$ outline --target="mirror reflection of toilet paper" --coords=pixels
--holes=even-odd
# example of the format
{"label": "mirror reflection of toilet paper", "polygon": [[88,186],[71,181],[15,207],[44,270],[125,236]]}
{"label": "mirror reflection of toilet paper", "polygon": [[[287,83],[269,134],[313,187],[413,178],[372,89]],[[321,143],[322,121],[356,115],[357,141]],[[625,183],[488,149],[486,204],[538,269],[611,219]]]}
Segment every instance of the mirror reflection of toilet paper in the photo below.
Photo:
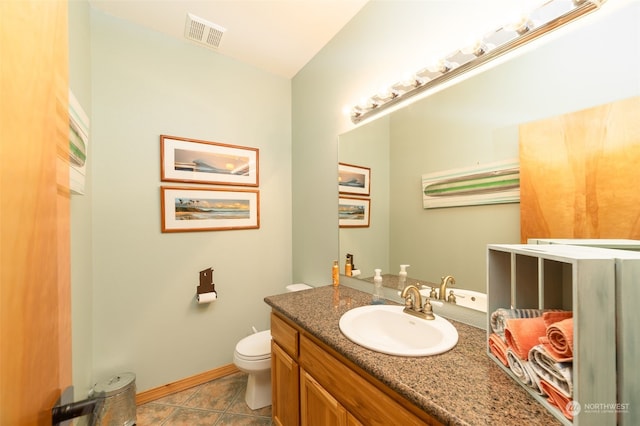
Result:
{"label": "mirror reflection of toilet paper", "polygon": [[214,290],[214,292],[203,293],[201,294],[197,294],[197,300],[199,304],[204,304],[212,302],[216,300],[217,300],[217,294]]}

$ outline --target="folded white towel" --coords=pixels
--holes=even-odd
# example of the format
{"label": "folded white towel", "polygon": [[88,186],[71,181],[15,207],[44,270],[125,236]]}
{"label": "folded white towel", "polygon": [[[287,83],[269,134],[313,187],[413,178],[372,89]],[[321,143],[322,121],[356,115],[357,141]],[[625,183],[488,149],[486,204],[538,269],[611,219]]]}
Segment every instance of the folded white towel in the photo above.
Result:
{"label": "folded white towel", "polygon": [[572,374],[573,362],[558,362],[548,354],[543,345],[536,345],[529,351],[529,362],[531,367],[536,374],[555,388],[561,393],[569,398],[573,398],[573,389]]}
{"label": "folded white towel", "polygon": [[508,349],[506,353],[509,366],[514,375],[523,383],[542,396],[544,393],[540,390],[539,377],[531,367],[529,361],[520,359],[511,349]]}

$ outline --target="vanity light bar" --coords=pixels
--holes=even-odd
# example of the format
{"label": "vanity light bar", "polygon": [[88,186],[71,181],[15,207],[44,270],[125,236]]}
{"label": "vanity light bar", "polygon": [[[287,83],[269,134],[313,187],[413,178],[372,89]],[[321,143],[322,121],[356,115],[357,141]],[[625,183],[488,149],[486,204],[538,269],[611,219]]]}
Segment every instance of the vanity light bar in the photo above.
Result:
{"label": "vanity light bar", "polygon": [[390,107],[472,70],[489,61],[509,52],[597,9],[607,0],[551,0],[533,10],[528,16],[513,24],[506,25],[487,35],[473,45],[457,50],[438,62],[418,71],[410,78],[394,84],[384,93],[378,93],[362,103],[353,107],[350,113],[352,122],[356,124]]}

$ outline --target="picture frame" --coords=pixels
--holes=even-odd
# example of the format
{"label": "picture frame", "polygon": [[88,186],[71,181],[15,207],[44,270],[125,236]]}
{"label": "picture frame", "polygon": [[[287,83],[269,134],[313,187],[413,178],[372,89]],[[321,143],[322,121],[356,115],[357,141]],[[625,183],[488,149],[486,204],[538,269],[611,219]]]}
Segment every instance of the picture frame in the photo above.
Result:
{"label": "picture frame", "polygon": [[422,187],[423,209],[463,206],[515,203],[520,202],[520,194],[519,159],[509,159],[476,166],[447,170],[422,175]]}
{"label": "picture frame", "polygon": [[244,229],[258,229],[260,225],[260,203],[258,190],[196,187],[172,187],[162,186],[161,191],[161,221],[163,233],[176,232],[205,231],[239,230]]}
{"label": "picture frame", "polygon": [[351,197],[339,197],[339,204],[338,208],[339,218],[339,227],[343,228],[370,227],[370,199]]}
{"label": "picture frame", "polygon": [[259,186],[259,149],[253,148],[166,135],[160,135],[161,155],[161,180],[171,182],[200,183],[222,185],[251,186]]}
{"label": "picture frame", "polygon": [[338,176],[339,194],[348,194],[364,196],[370,196],[370,189],[371,169],[367,167],[344,163],[339,163],[338,172]]}

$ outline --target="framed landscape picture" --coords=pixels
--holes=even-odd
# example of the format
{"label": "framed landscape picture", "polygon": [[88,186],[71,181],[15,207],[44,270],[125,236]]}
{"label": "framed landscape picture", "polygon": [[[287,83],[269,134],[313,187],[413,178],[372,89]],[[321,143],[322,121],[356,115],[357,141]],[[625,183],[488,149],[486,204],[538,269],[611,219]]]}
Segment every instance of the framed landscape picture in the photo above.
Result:
{"label": "framed landscape picture", "polygon": [[161,135],[161,181],[204,183],[222,185],[258,186],[259,180],[259,150],[255,148],[245,147],[171,136]]}
{"label": "framed landscape picture", "polygon": [[162,232],[214,231],[223,230],[255,229],[259,228],[259,190],[238,190],[211,188],[161,187],[161,212]]}
{"label": "framed landscape picture", "polygon": [[370,223],[370,200],[366,199],[346,197],[339,197],[339,227],[343,228],[364,227],[369,227]]}
{"label": "framed landscape picture", "polygon": [[366,196],[370,196],[370,184],[371,172],[370,168],[343,163],[339,163],[339,174],[338,179],[339,189],[339,193]]}

